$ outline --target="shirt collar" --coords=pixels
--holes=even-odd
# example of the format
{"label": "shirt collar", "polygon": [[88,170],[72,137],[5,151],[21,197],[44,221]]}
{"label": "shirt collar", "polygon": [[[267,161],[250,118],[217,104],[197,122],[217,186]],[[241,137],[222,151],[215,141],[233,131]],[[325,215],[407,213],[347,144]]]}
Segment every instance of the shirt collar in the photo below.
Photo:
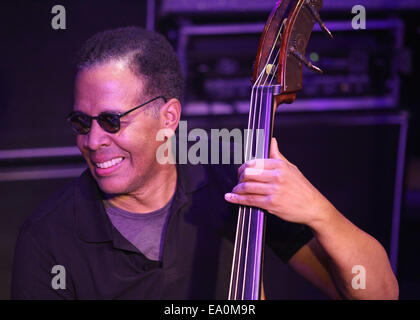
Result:
{"label": "shirt collar", "polygon": [[78,179],[76,185],[75,190],[74,205],[76,224],[80,238],[88,242],[103,242],[112,240],[112,230],[111,225],[105,211],[103,203],[104,196],[90,172],[87,168]]}
{"label": "shirt collar", "polygon": [[[104,242],[113,240],[113,230],[112,225],[106,213],[103,203],[104,195],[98,186],[95,180],[92,176],[89,169],[86,169],[78,179],[76,184],[74,202],[75,218],[79,237],[85,241],[90,242]],[[193,164],[177,164],[177,196],[174,201],[184,202],[188,199],[187,195],[194,192],[208,184],[209,180],[209,176],[207,171],[203,164],[191,165]],[[177,203],[174,208],[182,206],[183,203]]]}

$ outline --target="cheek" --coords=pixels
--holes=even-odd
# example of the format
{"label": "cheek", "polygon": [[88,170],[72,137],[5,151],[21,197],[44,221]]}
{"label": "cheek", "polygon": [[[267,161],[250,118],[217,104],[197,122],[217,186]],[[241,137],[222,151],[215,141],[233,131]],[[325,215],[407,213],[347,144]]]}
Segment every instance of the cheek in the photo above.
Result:
{"label": "cheek", "polygon": [[140,147],[149,147],[156,144],[156,137],[158,132],[160,128],[157,121],[150,122],[146,121],[142,122],[138,121],[140,123],[132,124],[128,127],[122,132],[121,132],[118,140],[121,142],[121,145],[125,144],[126,145],[130,145]]}
{"label": "cheek", "polygon": [[86,137],[82,135],[77,135],[76,141],[77,145],[78,148],[84,157],[86,157],[87,152],[85,146],[84,148],[85,143],[85,139]]}
{"label": "cheek", "polygon": [[140,145],[143,144],[143,140],[141,136],[134,131],[126,130],[119,132],[114,138],[112,143],[113,147],[117,149],[122,150],[127,153],[133,155],[137,153]]}
{"label": "cheek", "polygon": [[84,137],[80,135],[77,135],[77,140],[76,138],[77,145],[80,151],[84,150],[83,149],[83,143]]}
{"label": "cheek", "polygon": [[81,135],[77,135],[77,146],[82,155],[85,160],[86,164],[93,170],[93,165],[90,160],[90,156],[89,152],[85,146],[85,142],[86,136]]}
{"label": "cheek", "polygon": [[141,168],[146,166],[150,166],[152,162],[156,161],[156,152],[158,145],[160,145],[159,141],[156,141],[156,136],[157,130],[154,128],[147,128],[148,130],[139,131],[132,135],[126,136],[121,136],[121,139],[119,139],[119,146],[120,148],[128,151],[131,157],[130,162],[137,168]]}

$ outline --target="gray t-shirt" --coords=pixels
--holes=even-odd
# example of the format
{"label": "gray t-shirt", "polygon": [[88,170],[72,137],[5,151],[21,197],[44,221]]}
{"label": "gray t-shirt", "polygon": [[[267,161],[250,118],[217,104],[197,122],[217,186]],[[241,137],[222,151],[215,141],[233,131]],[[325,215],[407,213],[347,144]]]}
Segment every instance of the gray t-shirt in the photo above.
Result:
{"label": "gray t-shirt", "polygon": [[160,261],[161,258],[167,222],[172,201],[172,198],[165,206],[155,211],[147,213],[135,213],[126,211],[111,204],[109,201],[105,201],[105,209],[112,223],[117,230],[142,253],[150,260]]}

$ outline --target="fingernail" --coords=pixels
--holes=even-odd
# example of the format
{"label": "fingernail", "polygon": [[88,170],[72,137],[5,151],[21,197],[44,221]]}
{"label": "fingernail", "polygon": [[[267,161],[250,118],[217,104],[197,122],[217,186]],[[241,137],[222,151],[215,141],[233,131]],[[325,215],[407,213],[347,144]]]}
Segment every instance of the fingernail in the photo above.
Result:
{"label": "fingernail", "polygon": [[224,196],[226,200],[230,200],[233,199],[233,194],[231,193],[226,193]]}

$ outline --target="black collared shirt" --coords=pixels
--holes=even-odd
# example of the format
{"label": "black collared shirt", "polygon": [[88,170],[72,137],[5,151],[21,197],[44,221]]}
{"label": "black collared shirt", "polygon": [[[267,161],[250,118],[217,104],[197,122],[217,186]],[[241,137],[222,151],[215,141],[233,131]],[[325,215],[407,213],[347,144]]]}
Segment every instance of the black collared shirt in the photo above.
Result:
{"label": "black collared shirt", "polygon": [[[12,298],[19,299],[226,299],[228,292],[238,207],[224,200],[224,193],[230,192],[237,182],[236,171],[226,165],[188,165],[177,165],[178,177],[177,186],[172,205],[163,248],[162,262],[149,260],[114,228],[104,209],[102,193],[88,170],[71,184],[58,192],[43,206],[31,215],[22,227],[16,244],[12,284]],[[282,260],[286,261],[313,236],[309,229],[301,225],[288,223],[269,214],[267,224],[267,243]],[[57,287],[57,276],[64,276],[65,282],[59,281],[61,287]],[[62,266],[59,272],[52,270],[57,265]]]}

